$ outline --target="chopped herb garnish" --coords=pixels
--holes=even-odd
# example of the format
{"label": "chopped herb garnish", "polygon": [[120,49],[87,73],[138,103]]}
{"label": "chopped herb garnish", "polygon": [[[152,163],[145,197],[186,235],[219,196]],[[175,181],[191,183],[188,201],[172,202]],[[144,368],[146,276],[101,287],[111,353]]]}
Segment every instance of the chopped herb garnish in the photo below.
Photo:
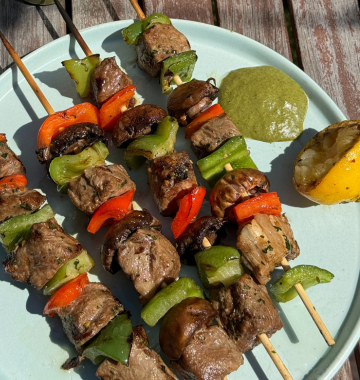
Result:
{"label": "chopped herb garnish", "polygon": [[73,252],[71,248],[70,247],[66,247],[66,248],[69,252]]}
{"label": "chopped herb garnish", "polygon": [[79,268],[77,267],[79,263],[79,261],[77,258],[74,262],[74,266],[76,270]]}
{"label": "chopped herb garnish", "polygon": [[273,350],[274,351],[270,351],[275,354],[277,352]]}
{"label": "chopped herb garnish", "polygon": [[83,189],[86,190],[86,186],[84,185],[82,185]]}
{"label": "chopped herb garnish", "polygon": [[266,265],[265,264],[262,260],[261,263],[262,265]]}
{"label": "chopped herb garnish", "polygon": [[1,154],[1,158],[2,156],[5,160],[7,158],[8,154],[9,153],[5,153]]}
{"label": "chopped herb garnish", "polygon": [[260,235],[260,237],[264,239],[264,235]]}
{"label": "chopped herb garnish", "polygon": [[265,301],[261,298],[260,298],[256,301],[259,302],[263,302],[264,305],[265,303]]}
{"label": "chopped herb garnish", "polygon": [[26,210],[31,211],[32,211],[32,209],[31,205],[27,204],[29,203],[23,202],[20,204],[20,207]]}
{"label": "chopped herb garnish", "polygon": [[273,251],[273,247],[270,245],[269,245],[261,251],[264,253],[267,253],[269,251]]}
{"label": "chopped herb garnish", "polygon": [[161,365],[161,368],[164,373],[166,373],[166,370],[164,365]]}
{"label": "chopped herb garnish", "polygon": [[54,230],[55,228],[56,230],[56,227],[54,223],[50,221],[49,224],[50,228]]}
{"label": "chopped herb garnish", "polygon": [[126,185],[128,181],[125,179],[123,182],[118,184],[118,188],[121,188]]}
{"label": "chopped herb garnish", "polygon": [[98,193],[94,188],[93,193],[93,195],[96,196],[98,195]]}
{"label": "chopped herb garnish", "polygon": [[235,175],[231,174],[231,179],[234,180],[235,179]]}
{"label": "chopped herb garnish", "polygon": [[247,285],[244,285],[243,288],[247,290],[248,290],[252,289]]}
{"label": "chopped herb garnish", "polygon": [[273,227],[277,230],[275,231],[282,231],[282,229],[280,227],[276,226]]}
{"label": "chopped herb garnish", "polygon": [[283,235],[284,239],[285,237],[286,248],[288,251],[292,250],[293,246],[290,242],[286,235]]}
{"label": "chopped herb garnish", "polygon": [[57,263],[60,264],[62,263],[62,259],[61,258],[57,258]]}

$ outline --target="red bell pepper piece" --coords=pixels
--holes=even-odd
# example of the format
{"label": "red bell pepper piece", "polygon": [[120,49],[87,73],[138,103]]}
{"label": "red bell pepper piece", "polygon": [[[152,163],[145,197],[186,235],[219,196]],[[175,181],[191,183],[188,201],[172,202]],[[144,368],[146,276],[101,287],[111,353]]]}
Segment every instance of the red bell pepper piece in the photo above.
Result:
{"label": "red bell pepper piece", "polygon": [[281,208],[281,204],[276,192],[271,192],[269,193],[265,193],[255,197],[247,200],[241,203],[234,207],[233,211],[236,218],[238,225],[244,222],[251,217],[259,213],[271,215],[280,215],[282,210]]}
{"label": "red bell pepper piece", "polygon": [[7,142],[6,135],[4,133],[0,133],[0,142]]}
{"label": "red bell pepper piece", "polygon": [[135,190],[131,190],[122,195],[118,197],[112,198],[103,204],[97,209],[93,215],[87,228],[88,232],[95,234],[101,227],[107,224],[110,224],[123,218],[127,213],[134,194]]}
{"label": "red bell pepper piece", "polygon": [[183,233],[188,225],[198,214],[202,205],[206,193],[206,189],[203,187],[197,187],[181,199],[179,209],[171,225],[171,227],[173,234],[176,239]]}
{"label": "red bell pepper piece", "polygon": [[105,103],[104,103],[100,109],[100,126],[105,130],[111,130],[119,119],[123,112],[121,109],[123,106],[128,107],[130,100],[135,94],[136,86],[128,86],[118,92],[114,95]]}
{"label": "red bell pepper piece", "polygon": [[27,180],[25,176],[21,174],[13,174],[15,175],[10,175],[5,177],[0,180],[0,191],[7,189],[14,189],[19,188],[22,192],[27,183]]}
{"label": "red bell pepper piece", "polygon": [[88,122],[100,125],[99,112],[97,108],[93,105],[86,102],[72,107],[66,110],[58,112],[54,114],[49,116],[44,122],[41,127],[38,133],[38,139],[37,141],[38,149],[43,148],[49,145],[54,137],[59,133],[71,125],[79,123]]}
{"label": "red bell pepper piece", "polygon": [[43,314],[53,317],[56,313],[59,308],[63,307],[68,305],[80,295],[89,281],[87,273],[83,273],[78,276],[72,280],[71,280],[63,286],[55,293],[51,296],[44,309]]}
{"label": "red bell pepper piece", "polygon": [[201,128],[203,124],[212,119],[224,113],[224,111],[220,105],[218,104],[214,104],[202,113],[190,123],[187,126],[185,130],[185,137],[186,139],[190,139],[191,135]]}

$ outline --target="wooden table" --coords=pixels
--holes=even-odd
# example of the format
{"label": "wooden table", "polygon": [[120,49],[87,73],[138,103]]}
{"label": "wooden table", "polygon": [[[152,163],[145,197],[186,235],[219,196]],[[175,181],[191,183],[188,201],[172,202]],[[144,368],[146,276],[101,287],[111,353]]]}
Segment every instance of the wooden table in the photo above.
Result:
{"label": "wooden table", "polygon": [[[276,51],[291,61],[296,63],[325,90],[349,119],[360,119],[360,17],[358,0],[287,0],[292,25],[287,25],[283,0],[206,0],[144,0],[139,3],[146,14],[158,12],[173,18],[187,19],[215,25],[235,31],[260,42]],[[35,7],[18,0],[1,0],[0,29],[18,52],[22,56],[67,33],[67,28],[55,5],[44,7]],[[63,0],[63,4],[79,29],[117,20],[136,18],[136,14],[127,0]],[[356,346],[355,353],[357,368],[352,358],[352,368],[348,359],[333,380],[359,380],[360,364],[360,345]],[[0,73],[12,64],[12,59],[1,45],[0,48]],[[292,37],[297,52],[289,44]]]}

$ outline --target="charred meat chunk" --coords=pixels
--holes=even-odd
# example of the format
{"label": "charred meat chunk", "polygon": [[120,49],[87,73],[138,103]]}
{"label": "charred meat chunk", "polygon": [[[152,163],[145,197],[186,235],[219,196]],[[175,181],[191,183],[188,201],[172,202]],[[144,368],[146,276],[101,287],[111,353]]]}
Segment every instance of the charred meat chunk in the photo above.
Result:
{"label": "charred meat chunk", "polygon": [[185,52],[190,50],[190,45],[186,37],[171,25],[165,24],[155,24],[154,26],[144,32],[137,45],[136,48],[138,60],[137,61],[139,68],[143,70],[153,77],[157,77],[160,73],[163,61],[167,58],[180,53]]}
{"label": "charred meat chunk", "polygon": [[204,327],[196,331],[194,336],[183,352],[181,357],[176,361],[171,361],[171,368],[186,380],[222,380],[230,373],[237,370],[243,363],[243,356],[233,341],[228,336],[223,329],[215,325],[208,327]]}
{"label": "charred meat chunk", "polygon": [[75,205],[81,210],[90,215],[94,213],[97,208],[111,198],[120,196],[128,191],[136,189],[136,185],[130,178],[123,166],[119,165],[107,165],[109,166],[88,167],[81,176],[73,180],[69,183],[68,194]]}
{"label": "charred meat chunk", "polygon": [[129,237],[139,229],[148,229],[161,231],[161,223],[155,218],[145,209],[141,211],[133,211],[129,213],[122,219],[114,224],[109,230],[105,237],[103,245],[101,249],[101,258],[104,268],[111,273],[116,273],[120,268],[118,262],[115,260],[116,252],[126,241]]}
{"label": "charred meat chunk", "polygon": [[0,141],[0,178],[11,175],[15,174],[19,174],[26,175],[26,170],[22,163],[18,157],[7,145],[6,141]]}
{"label": "charred meat chunk", "polygon": [[133,85],[131,78],[120,69],[116,62],[115,57],[110,57],[106,58],[97,66],[92,75],[91,81],[92,91],[96,102],[99,108],[100,107],[115,94],[124,88]]}
{"label": "charred meat chunk", "polygon": [[139,299],[144,306],[153,297],[158,289],[164,284],[169,284],[177,279],[180,271],[180,262],[179,257],[173,245],[157,230],[144,228],[145,229],[139,229],[128,238],[117,250],[117,261],[122,270],[126,273],[133,282],[136,290],[140,294]]}
{"label": "charred meat chunk", "polygon": [[88,283],[80,295],[68,305],[58,309],[57,313],[61,319],[64,330],[68,338],[75,346],[79,353],[83,351],[82,346],[98,333],[117,315],[124,311],[124,307],[112,294],[109,288],[101,283]]}
{"label": "charred meat chunk", "polygon": [[179,359],[183,352],[194,336],[197,330],[205,326],[209,326],[214,319],[218,314],[216,310],[212,307],[211,303],[203,299],[195,297],[185,299],[170,310],[163,319],[159,334],[159,342],[162,350],[170,359],[175,360]]}
{"label": "charred meat chunk", "polygon": [[31,190],[25,187],[23,191],[18,190],[20,189],[9,190],[5,190],[0,193],[0,223],[10,218],[17,216],[26,214],[30,214],[36,211],[43,205],[47,198],[35,190]]}
{"label": "charred meat chunk", "polygon": [[233,208],[238,204],[248,199],[269,191],[270,183],[265,174],[258,170],[247,168],[245,169],[236,169],[227,173],[216,183],[211,192],[209,198],[213,215],[221,220],[225,218],[232,222],[235,222],[235,218],[233,214]]}
{"label": "charred meat chunk", "polygon": [[252,279],[250,275],[243,275],[239,280],[227,287],[212,290],[210,297],[213,305],[219,313],[221,323],[227,333],[233,340],[243,354],[260,343],[257,337],[259,334],[264,333],[269,337],[282,328],[283,325],[278,312],[273,303],[264,285],[259,285]]}
{"label": "charred meat chunk", "polygon": [[19,245],[9,254],[4,263],[5,271],[11,275],[12,279],[23,282],[27,282],[39,290],[52,278],[60,267],[80,254],[83,249],[82,245],[75,239],[69,235],[65,233],[54,218],[46,222],[36,223],[31,227],[29,239]]}
{"label": "charred meat chunk", "polygon": [[189,224],[185,230],[176,241],[176,249],[181,259],[185,259],[188,264],[194,264],[194,254],[205,249],[203,243],[204,238],[208,239],[211,245],[215,245],[220,243],[220,240],[226,237],[226,232],[223,224],[220,220],[213,216],[204,216]]}
{"label": "charred meat chunk", "polygon": [[217,98],[219,90],[216,86],[210,83],[211,79],[215,82],[213,78],[211,78],[206,81],[203,81],[194,79],[177,87],[170,95],[168,99],[167,106],[169,115],[175,117],[178,121],[180,125],[187,125],[191,120],[195,119],[198,115],[200,113],[210,106],[213,100]]}
{"label": "charred meat chunk", "polygon": [[149,163],[148,172],[148,179],[155,202],[160,212],[164,216],[174,216],[178,209],[177,199],[178,201],[194,189],[197,185],[197,182],[193,167],[192,162],[186,152],[173,153],[173,154],[156,158]]}
{"label": "charred meat chunk", "polygon": [[244,264],[253,274],[261,284],[266,284],[271,278],[271,273],[276,266],[280,266],[281,261],[285,257],[289,260],[296,258],[300,253],[299,247],[294,237],[293,232],[285,214],[278,216],[262,214],[257,214],[251,222],[239,227],[237,242],[237,247],[242,253],[241,259]]}
{"label": "charred meat chunk", "polygon": [[166,111],[157,105],[147,104],[143,104],[135,107],[124,112],[120,118],[118,123],[113,130],[113,134],[112,139],[115,146],[119,148],[126,145],[129,141],[153,132],[157,126],[167,115]]}
{"label": "charred meat chunk", "polygon": [[158,354],[149,347],[149,342],[143,327],[141,326],[137,326],[133,328],[133,338],[132,347],[130,353],[128,366],[122,364],[110,359],[105,359],[102,364],[98,368],[96,374],[101,380],[140,380],[144,379],[149,380],[176,380],[177,378],[169,369]]}
{"label": "charred meat chunk", "polygon": [[80,153],[81,151],[97,142],[102,142],[107,144],[107,139],[104,130],[98,125],[91,123],[79,123],[70,126],[58,134],[47,147],[40,149],[36,151],[39,161],[49,166],[52,160],[56,157]]}
{"label": "charred meat chunk", "polygon": [[211,119],[204,124],[200,129],[191,135],[191,147],[198,159],[204,158],[212,153],[225,143],[226,141],[235,136],[241,135],[240,131],[239,131],[235,125],[227,115],[224,113],[221,115]]}

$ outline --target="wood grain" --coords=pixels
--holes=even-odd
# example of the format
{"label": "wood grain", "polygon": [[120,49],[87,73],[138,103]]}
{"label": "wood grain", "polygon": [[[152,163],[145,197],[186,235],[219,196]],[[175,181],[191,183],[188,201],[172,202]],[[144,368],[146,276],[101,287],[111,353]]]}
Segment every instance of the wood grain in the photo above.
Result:
{"label": "wood grain", "polygon": [[162,13],[167,15],[168,17],[173,18],[184,19],[201,22],[209,24],[214,24],[211,0],[143,0],[144,8],[143,8],[146,15],[149,15],[153,13]]}
{"label": "wood grain", "polygon": [[131,6],[130,1],[126,0],[72,0],[72,19],[78,29],[82,29],[107,22],[129,19],[136,19],[137,17],[136,13]]}
{"label": "wood grain", "polygon": [[225,1],[221,0],[216,0],[216,4],[218,16],[219,26],[228,29],[233,30],[257,41],[274,50],[288,59],[292,60],[291,53],[282,0],[229,0]]}
{"label": "wood grain", "polygon": [[357,0],[319,0],[315,1],[295,0],[290,0],[289,4],[295,30],[295,36],[299,58],[299,63],[306,73],[316,81],[328,94],[345,114],[349,119],[360,119],[360,24],[359,5]]}
{"label": "wood grain", "polygon": [[356,378],[360,378],[360,343],[359,341],[355,348],[354,352],[356,363],[356,364],[358,375],[357,377],[354,376],[356,380]]}
{"label": "wood grain", "polygon": [[[38,7],[24,3],[20,1],[8,0],[1,0],[0,23],[0,29],[12,45],[19,55],[21,57],[61,36],[66,35],[66,27],[55,5],[43,7]],[[12,63],[12,59],[4,47],[0,45],[0,74]]]}
{"label": "wood grain", "polygon": [[347,359],[344,364],[340,369],[336,375],[334,376],[332,380],[353,380],[352,372],[351,371],[351,367],[349,359]]}

